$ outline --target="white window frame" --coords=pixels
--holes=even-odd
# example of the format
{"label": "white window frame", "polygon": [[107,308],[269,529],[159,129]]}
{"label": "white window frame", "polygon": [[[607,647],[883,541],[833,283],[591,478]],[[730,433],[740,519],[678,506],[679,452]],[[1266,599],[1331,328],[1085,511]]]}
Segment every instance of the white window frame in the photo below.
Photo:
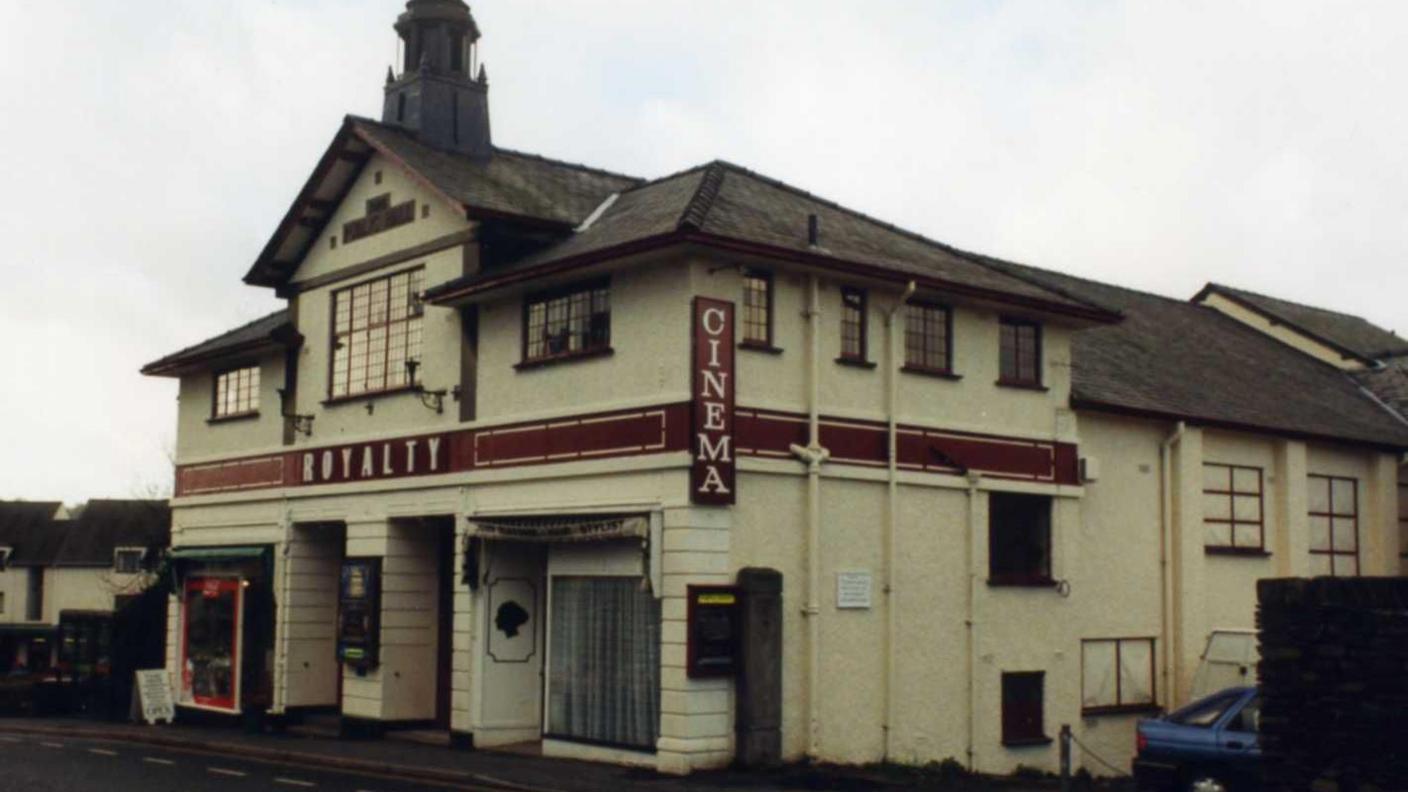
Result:
{"label": "white window frame", "polygon": [[[113,568],[115,573],[122,574],[140,574],[143,570],[143,564],[146,559],[147,549],[143,547],[131,546],[123,546],[114,549]],[[136,571],[131,572],[124,572],[120,563],[122,555],[136,553],[138,558]]]}

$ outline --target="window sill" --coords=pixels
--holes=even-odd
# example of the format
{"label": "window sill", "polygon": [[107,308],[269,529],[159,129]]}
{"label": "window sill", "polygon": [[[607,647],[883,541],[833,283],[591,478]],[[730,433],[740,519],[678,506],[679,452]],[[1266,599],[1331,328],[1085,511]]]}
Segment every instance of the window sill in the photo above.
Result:
{"label": "window sill", "polygon": [[777,355],[782,354],[783,350],[780,348],[768,343],[757,341],[743,341],[738,344],[739,349]]}
{"label": "window sill", "polygon": [[1057,580],[1050,578],[1038,577],[1026,578],[1004,577],[989,577],[986,582],[989,587],[1034,588],[1055,588],[1059,585]]}
{"label": "window sill", "polygon": [[1238,556],[1264,558],[1273,555],[1269,552],[1262,548],[1249,548],[1214,546],[1205,546],[1205,554],[1210,555]]}
{"label": "window sill", "polygon": [[1132,715],[1144,715],[1157,714],[1163,710],[1160,706],[1152,704],[1118,705],[1082,708],[1082,717],[1089,718],[1105,716]]}
{"label": "window sill", "polygon": [[962,375],[957,374],[950,370],[936,369],[906,364],[900,369],[904,373],[952,381],[958,381],[962,379]]}
{"label": "window sill", "polygon": [[378,399],[412,393],[416,390],[414,386],[406,386],[393,389],[355,394],[346,396],[330,397],[319,403],[324,407],[333,407],[341,405],[373,401]]}
{"label": "window sill", "polygon": [[206,418],[207,425],[214,425],[256,420],[260,417],[260,413],[256,410],[255,412],[243,413],[232,415]]}
{"label": "window sill", "polygon": [[998,379],[994,384],[999,387],[1038,392],[1047,392],[1051,389],[1038,382],[1028,382]]}
{"label": "window sill", "polygon": [[868,370],[873,370],[877,367],[876,363],[862,359],[842,357],[839,357],[834,360],[839,365]]}
{"label": "window sill", "polygon": [[514,366],[515,370],[521,371],[537,369],[562,363],[567,363],[610,356],[614,355],[614,348],[608,346],[574,353],[562,354],[541,358],[524,360]]}
{"label": "window sill", "polygon": [[1035,747],[1049,745],[1054,742],[1053,738],[1046,736],[1004,739],[1003,738],[1002,743],[1005,747]]}

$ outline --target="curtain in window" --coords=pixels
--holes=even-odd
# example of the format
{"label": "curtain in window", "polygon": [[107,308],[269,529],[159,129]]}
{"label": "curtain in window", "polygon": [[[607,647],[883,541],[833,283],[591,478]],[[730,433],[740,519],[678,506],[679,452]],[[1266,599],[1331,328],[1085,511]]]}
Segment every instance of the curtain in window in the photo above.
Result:
{"label": "curtain in window", "polygon": [[552,610],[548,732],[551,736],[653,750],[659,734],[659,605],[637,578],[554,578],[552,585]]}
{"label": "curtain in window", "polygon": [[1082,707],[1087,708],[1110,707],[1119,704],[1115,673],[1117,641],[1099,641],[1083,643],[1083,674],[1084,678]]}

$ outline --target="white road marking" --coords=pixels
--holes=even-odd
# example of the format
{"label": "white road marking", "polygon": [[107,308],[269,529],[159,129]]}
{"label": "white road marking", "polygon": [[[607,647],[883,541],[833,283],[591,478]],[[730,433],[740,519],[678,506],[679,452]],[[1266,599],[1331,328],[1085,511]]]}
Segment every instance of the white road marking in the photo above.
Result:
{"label": "white road marking", "polygon": [[213,767],[208,767],[207,770],[212,774],[235,777],[246,777],[248,774],[242,771]]}
{"label": "white road marking", "polygon": [[4,736],[0,736],[0,741],[11,743],[21,743],[22,740],[12,737]]}
{"label": "white road marking", "polygon": [[63,744],[54,742],[41,742],[38,744],[44,747],[60,749],[64,747]]}
{"label": "white road marking", "polygon": [[281,777],[277,777],[273,779],[275,783],[308,788],[316,787],[316,783],[300,780]]}
{"label": "white road marking", "polygon": [[143,762],[167,766],[175,765],[175,761],[158,758],[150,757],[143,757]]}
{"label": "white road marking", "polygon": [[95,748],[88,748],[88,752],[98,755],[112,757],[118,756],[118,752],[105,749]]}

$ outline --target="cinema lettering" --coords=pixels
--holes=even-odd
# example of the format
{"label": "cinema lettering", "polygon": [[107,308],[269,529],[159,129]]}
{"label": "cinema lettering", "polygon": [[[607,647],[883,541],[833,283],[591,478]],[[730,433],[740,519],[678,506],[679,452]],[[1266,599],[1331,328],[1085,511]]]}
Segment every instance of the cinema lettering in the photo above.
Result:
{"label": "cinema lettering", "polygon": [[734,307],[731,303],[696,296],[693,313],[693,361],[691,498],[694,503],[713,505],[728,505],[735,503],[734,416],[735,401],[734,360]]}
{"label": "cinema lettering", "polygon": [[396,478],[449,472],[447,461],[448,444],[446,436],[436,435],[344,446],[305,452],[299,454],[301,484],[326,484]]}

